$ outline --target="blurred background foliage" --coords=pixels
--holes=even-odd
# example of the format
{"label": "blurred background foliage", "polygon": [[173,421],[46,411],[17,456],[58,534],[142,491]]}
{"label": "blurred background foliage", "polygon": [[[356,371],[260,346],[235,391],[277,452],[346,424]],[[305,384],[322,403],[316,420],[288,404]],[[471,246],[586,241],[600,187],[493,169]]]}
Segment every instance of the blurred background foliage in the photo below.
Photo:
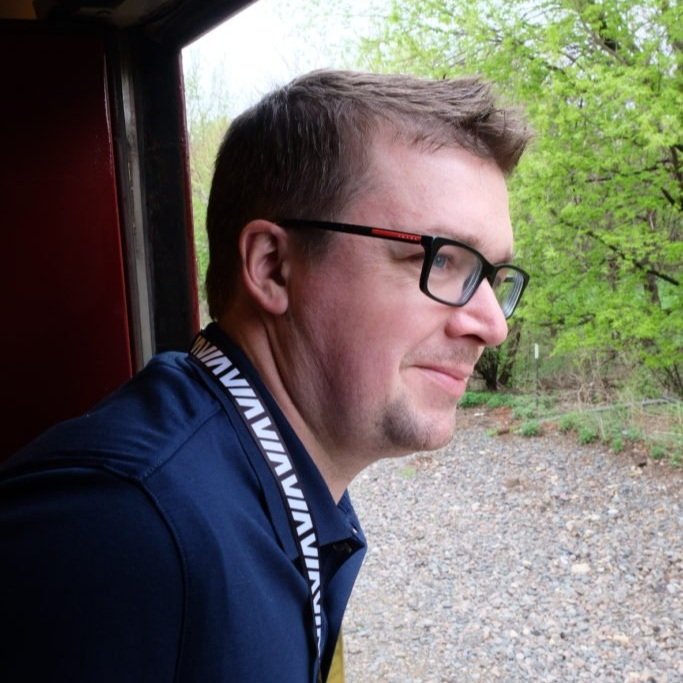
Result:
{"label": "blurred background foliage", "polygon": [[[683,397],[683,131],[683,14],[679,0],[553,0],[533,2],[526,0],[387,0],[373,5],[374,35],[345,50],[345,66],[382,71],[398,71],[439,78],[478,73],[495,82],[502,98],[525,107],[536,137],[510,181],[511,208],[515,227],[517,260],[533,276],[523,304],[511,322],[510,339],[499,349],[488,349],[477,368],[487,389],[569,389],[596,401],[623,392],[630,395]],[[191,62],[185,67],[197,249],[200,272],[204,272],[207,255],[203,229],[213,158],[227,123],[220,82],[211,98],[199,97],[197,66]],[[315,30],[321,16],[342,22],[343,6],[312,1],[305,31]],[[540,360],[535,359],[534,344],[540,348]]]}

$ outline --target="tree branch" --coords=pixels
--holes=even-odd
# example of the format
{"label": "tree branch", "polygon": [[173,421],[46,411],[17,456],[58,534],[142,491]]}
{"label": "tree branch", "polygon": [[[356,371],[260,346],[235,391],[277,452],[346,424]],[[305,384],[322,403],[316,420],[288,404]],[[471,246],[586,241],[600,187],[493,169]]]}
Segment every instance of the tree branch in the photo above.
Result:
{"label": "tree branch", "polygon": [[680,282],[668,275],[660,272],[653,269],[649,268],[647,264],[628,255],[617,246],[609,243],[597,233],[591,230],[586,230],[585,234],[599,242],[619,256],[621,259],[630,263],[638,269],[642,271],[647,275],[651,275],[658,278],[666,281],[674,285],[679,286]]}
{"label": "tree branch", "polygon": [[560,223],[576,231],[581,231],[588,236],[594,239],[613,252],[621,259],[631,264],[647,276],[651,276],[659,278],[675,286],[680,286],[680,282],[671,276],[651,268],[649,264],[643,261],[640,261],[626,253],[616,245],[608,243],[605,239],[593,230],[582,229],[562,218],[554,210],[550,212]]}

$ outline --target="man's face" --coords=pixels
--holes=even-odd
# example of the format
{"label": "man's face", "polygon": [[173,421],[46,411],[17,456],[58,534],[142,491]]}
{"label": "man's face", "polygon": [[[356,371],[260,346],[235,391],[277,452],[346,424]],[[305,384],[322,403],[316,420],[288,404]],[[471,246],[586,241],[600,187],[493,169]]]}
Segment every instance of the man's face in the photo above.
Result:
{"label": "man's face", "polygon": [[[419,291],[419,279],[424,252],[421,246],[346,234],[334,234],[329,250],[318,262],[294,268],[283,352],[287,357],[281,368],[291,396],[309,428],[326,450],[372,461],[381,457],[443,447],[453,437],[457,404],[484,346],[501,344],[507,334],[507,324],[488,282],[484,281],[466,306],[457,309],[432,300]],[[375,145],[368,189],[339,217],[339,221],[453,238],[476,247],[491,263],[505,262],[511,257],[512,235],[504,176],[494,164],[457,148],[428,152],[386,140]]]}

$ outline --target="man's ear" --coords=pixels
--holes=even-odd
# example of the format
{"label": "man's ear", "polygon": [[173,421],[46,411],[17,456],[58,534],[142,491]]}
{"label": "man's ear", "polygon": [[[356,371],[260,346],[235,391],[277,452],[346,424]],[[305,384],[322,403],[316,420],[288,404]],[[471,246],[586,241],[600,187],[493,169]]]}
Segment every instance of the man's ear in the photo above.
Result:
{"label": "man's ear", "polygon": [[287,232],[275,223],[260,219],[249,222],[242,230],[239,240],[239,249],[242,263],[241,270],[242,282],[254,301],[267,312],[276,315],[284,314],[289,306],[287,284],[291,266],[291,248]]}

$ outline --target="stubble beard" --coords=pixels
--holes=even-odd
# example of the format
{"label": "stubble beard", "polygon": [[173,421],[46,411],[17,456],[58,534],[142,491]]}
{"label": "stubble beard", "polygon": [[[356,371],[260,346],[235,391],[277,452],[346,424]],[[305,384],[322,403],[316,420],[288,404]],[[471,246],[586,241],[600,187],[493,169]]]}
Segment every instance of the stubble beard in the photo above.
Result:
{"label": "stubble beard", "polygon": [[442,423],[437,424],[432,420],[427,419],[416,414],[404,399],[397,398],[385,406],[379,422],[380,432],[386,441],[398,452],[402,455],[414,452],[435,450],[445,446],[452,440],[455,430],[455,405],[453,409],[452,426],[445,429]]}

